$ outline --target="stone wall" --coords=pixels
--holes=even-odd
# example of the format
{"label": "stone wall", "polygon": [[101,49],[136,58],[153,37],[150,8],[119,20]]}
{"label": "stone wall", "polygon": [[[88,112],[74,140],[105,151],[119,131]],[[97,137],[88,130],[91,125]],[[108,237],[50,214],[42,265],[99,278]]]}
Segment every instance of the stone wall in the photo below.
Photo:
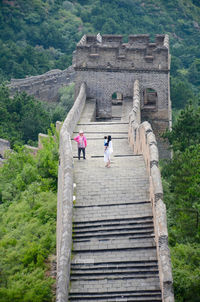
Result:
{"label": "stone wall", "polygon": [[86,85],[82,83],[79,94],[72,108],[68,114],[64,122],[60,131],[60,144],[59,149],[60,157],[58,173],[58,188],[57,211],[57,285],[56,302],[64,302],[68,301],[68,295],[70,276],[70,263],[71,259],[72,237],[72,218],[73,196],[73,158],[71,142],[71,136],[76,125],[79,119],[83,109],[85,105],[86,95]]}
{"label": "stone wall", "polygon": [[129,140],[130,144],[133,148],[134,154],[143,154],[147,169],[150,181],[150,196],[153,209],[155,236],[157,247],[157,251],[160,277],[162,294],[162,301],[167,302],[174,302],[173,287],[173,283],[171,266],[170,253],[168,245],[168,236],[166,216],[166,209],[165,205],[163,201],[163,191],[161,178],[160,171],[158,166],[158,162],[159,158],[157,144],[155,136],[152,130],[151,125],[147,122],[140,123],[140,103],[139,82],[135,81],[134,85],[134,89],[133,108],[130,114],[129,119]]}
{"label": "stone wall", "polygon": [[123,98],[133,98],[132,86],[134,81],[138,79],[141,84],[140,91],[141,99],[145,88],[149,87],[155,89],[158,95],[158,102],[157,106],[156,111],[153,112],[153,118],[157,118],[164,119],[168,122],[168,74],[162,71],[154,72],[153,73],[148,71],[144,72],[140,71],[125,72],[97,71],[90,70],[86,71],[82,71],[76,72],[76,88],[78,91],[80,87],[79,83],[85,81],[87,85],[87,97],[97,99],[98,111],[99,116],[102,117],[111,116],[112,100],[112,95],[115,91],[123,94]]}
{"label": "stone wall", "polygon": [[0,165],[2,165],[4,160],[5,154],[6,151],[9,150],[10,150],[10,142],[4,139],[0,139]]}
{"label": "stone wall", "polygon": [[[166,129],[171,127],[171,106],[170,95],[169,74],[170,66],[169,43],[168,35],[156,35],[154,44],[149,42],[149,35],[133,35],[129,36],[128,43],[122,43],[122,36],[118,35],[99,35],[96,36],[92,35],[85,35],[77,45],[76,51],[74,52],[73,65],[76,72],[75,79],[75,96],[78,92],[81,84],[85,80],[87,87],[87,97],[96,99],[97,103],[97,116],[101,118],[110,118],[112,115],[112,97],[113,93],[121,93],[124,99],[133,97],[132,84],[136,79],[140,81],[141,116],[142,121],[149,121],[151,124],[157,139],[161,158],[168,158],[172,155],[168,149],[170,147],[162,140],[161,135]],[[154,90],[156,94],[156,102],[154,106],[145,103],[146,89]]]}
{"label": "stone wall", "polygon": [[72,66],[62,71],[57,69],[56,70],[52,70],[44,74],[36,76],[32,76],[22,79],[12,79],[10,84],[8,86],[10,89],[11,95],[13,95],[17,92],[20,92],[25,91],[27,94],[32,95],[36,98],[40,100],[49,101],[57,101],[59,96],[58,93],[59,88],[65,85],[69,85],[70,83],[74,81],[74,79],[75,73],[73,68]]}
{"label": "stone wall", "polygon": [[151,69],[168,70],[168,50],[169,44],[165,35],[155,35],[155,43],[150,43],[149,35],[130,35],[127,43],[122,42],[123,37],[120,35],[102,35],[102,37],[93,35],[86,35],[77,45],[75,60],[74,62],[77,68],[98,68],[124,69]]}
{"label": "stone wall", "polygon": [[[48,136],[48,135],[40,133],[38,135],[38,147],[34,147],[29,145],[25,145],[23,146],[29,150],[31,154],[35,156],[37,154],[38,150],[43,148],[43,140],[49,137]],[[5,151],[10,150],[10,142],[6,140],[2,139],[0,139],[0,164],[3,164],[4,159]]]}
{"label": "stone wall", "polygon": [[10,149],[10,142],[4,139],[0,139],[0,157],[4,158],[5,152]]}

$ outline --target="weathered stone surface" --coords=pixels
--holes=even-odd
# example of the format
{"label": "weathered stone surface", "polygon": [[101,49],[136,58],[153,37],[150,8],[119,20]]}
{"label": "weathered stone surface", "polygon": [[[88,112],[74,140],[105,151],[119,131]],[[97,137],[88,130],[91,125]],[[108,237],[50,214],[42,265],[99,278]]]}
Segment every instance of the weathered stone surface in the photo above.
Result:
{"label": "weathered stone surface", "polygon": [[60,148],[59,146],[60,159],[58,173],[58,181],[57,216],[57,302],[66,302],[68,299],[69,282],[70,270],[71,253],[72,241],[72,216],[73,194],[73,158],[71,142],[71,135],[79,119],[85,104],[86,94],[86,88],[85,84],[81,84],[80,92],[71,110],[67,116],[62,126],[60,133]]}
{"label": "weathered stone surface", "polygon": [[4,139],[0,139],[0,158],[4,158],[5,152],[10,149],[10,142]]}
{"label": "weathered stone surface", "polygon": [[[74,195],[74,226],[80,230],[74,232],[73,256],[71,277],[70,296],[86,300],[104,293],[116,295],[119,289],[126,292],[155,290],[159,297],[159,301],[173,301],[172,280],[165,207],[162,201],[163,193],[158,161],[158,153],[157,144],[160,149],[164,148],[159,135],[170,123],[169,70],[169,48],[168,37],[163,35],[157,35],[155,43],[149,43],[149,35],[130,35],[128,44],[122,44],[122,36],[99,35],[97,36],[84,36],[78,44],[73,60],[74,67],[76,71],[76,93],[79,97],[64,123],[61,130],[59,177],[57,243],[58,267],[57,301],[68,301],[67,290],[69,286],[69,273],[72,242],[70,237],[72,229],[72,204]],[[127,260],[138,262],[158,261],[159,277],[147,272],[145,282],[141,271],[137,278],[131,270],[134,281],[123,281],[124,275],[127,279],[127,266],[117,277],[109,267],[111,263],[117,266]],[[126,220],[137,219],[148,219],[152,209],[154,227],[145,240],[130,227],[131,223],[126,224]],[[86,154],[87,160],[76,160],[77,148],[75,143],[71,146],[70,138],[72,134],[76,135],[82,127],[88,139]],[[114,159],[111,164],[111,169],[106,169],[103,164],[103,137],[106,133],[112,135],[114,150]],[[122,108],[113,107],[112,96],[114,92],[123,97]],[[115,115],[122,122],[110,122],[97,123],[95,119],[95,111],[98,118],[111,118]],[[92,266],[93,273],[82,274],[80,266]],[[100,277],[95,265],[106,265]],[[150,105],[147,103],[146,92],[148,88],[154,95],[149,97]],[[73,170],[75,175],[76,188],[73,194]],[[86,87],[88,100],[85,109]],[[78,264],[79,272],[74,271]],[[72,147],[75,160],[72,159]],[[129,140],[130,148],[126,147]],[[156,104],[153,98],[156,94]],[[155,134],[158,139],[158,145],[155,138]],[[151,121],[152,126],[146,121]],[[131,156],[133,150],[135,156]],[[86,86],[82,85],[84,80]],[[75,127],[79,119],[79,124]],[[152,223],[148,220],[147,224]]]}
{"label": "weathered stone surface", "polygon": [[[167,227],[166,212],[166,208],[162,200],[163,196],[163,191],[161,178],[160,171],[158,165],[158,160],[159,160],[157,144],[154,133],[152,131],[151,125],[146,121],[141,124],[136,129],[137,117],[137,112],[131,112],[129,119],[129,141],[133,148],[135,154],[139,153],[143,154],[149,176],[150,186],[150,197],[152,204],[154,220],[155,234],[155,239],[157,243],[157,253],[158,257],[159,271],[162,293],[162,301],[167,302],[174,302],[173,287],[173,283],[171,266],[170,253],[168,245],[168,236]],[[133,100],[133,107],[134,105],[134,101],[135,97]]]}
{"label": "weathered stone surface", "polygon": [[[151,135],[152,129],[148,123],[139,124],[132,118],[128,128],[128,117],[123,116],[125,122],[119,123],[106,122],[100,123],[93,121],[94,107],[94,102],[88,102],[74,131],[74,137],[82,127],[88,139],[88,146],[86,152],[87,161],[76,160],[77,148],[76,143],[72,141],[72,149],[74,157],[74,179],[76,183],[75,192],[71,193],[72,182],[69,190],[64,190],[62,183],[59,187],[60,192],[64,194],[65,198],[70,194],[71,201],[67,203],[70,207],[67,211],[71,216],[71,203],[74,194],[73,222],[76,227],[80,224],[81,228],[80,236],[76,231],[73,237],[73,256],[71,266],[71,281],[69,302],[71,296],[77,295],[83,299],[83,294],[91,299],[92,295],[101,296],[103,292],[109,295],[120,291],[127,292],[143,292],[147,290],[156,291],[157,295],[160,291],[160,283],[162,292],[162,301],[173,301],[170,256],[167,241],[167,231],[165,207],[162,201],[158,199],[158,195],[162,193],[161,181],[158,167],[156,165],[150,166],[151,158],[157,160],[155,136]],[[122,277],[127,276],[127,269],[129,270],[129,275],[134,273],[127,267],[120,271],[118,277],[113,272],[113,268],[109,270],[109,263],[116,264],[119,270],[119,265],[125,261],[137,263],[156,261],[158,258],[159,272],[159,278],[149,272],[149,278],[138,279],[143,277],[142,272],[134,278],[134,282],[130,281],[124,281]],[[66,289],[69,283],[69,270],[65,269],[70,266],[69,256],[71,247],[71,239],[68,239],[68,246],[64,245],[60,252],[66,253],[58,257],[65,268],[61,273],[58,269],[58,279],[60,284],[57,288],[57,301],[67,301],[67,293]],[[139,222],[144,217],[152,216],[153,212],[155,241],[150,237],[144,240],[135,238],[129,239],[130,235],[130,220],[135,219]],[[103,136],[108,133],[113,137],[114,156],[110,169],[105,169],[103,161]],[[132,148],[128,148],[127,141],[128,130],[131,134],[133,144],[139,144],[136,155],[142,152],[140,156],[132,157]],[[65,214],[63,219],[71,224],[61,229],[66,239],[70,236],[72,218]],[[70,125],[75,125],[71,115],[69,121],[64,124],[61,131],[63,140]],[[85,277],[80,269],[88,267],[88,271],[94,266],[94,273]],[[106,267],[98,280],[99,267],[96,271],[96,265],[100,263]],[[65,175],[71,170],[67,162],[62,164]],[[74,269],[80,266],[79,277],[74,274]],[[136,120],[137,112],[132,111],[133,116]],[[126,232],[123,225],[127,219]],[[150,193],[152,204],[148,202]],[[86,229],[84,234],[83,230],[84,224]],[[124,108],[121,112],[128,112]],[[129,105],[124,103],[123,108]],[[72,180],[71,176],[67,183]],[[61,141],[61,146],[65,144]],[[147,166],[144,165],[144,159]],[[87,236],[91,237],[90,241]]]}
{"label": "weathered stone surface", "polygon": [[[148,35],[130,35],[128,43],[122,43],[122,36],[106,35],[91,36],[85,35],[77,45],[73,60],[73,66],[76,71],[75,84],[76,94],[79,90],[80,85],[84,80],[88,86],[87,95],[90,98],[95,98],[97,101],[97,116],[104,118],[110,118],[112,114],[111,110],[112,106],[112,96],[114,92],[122,94],[123,99],[133,98],[133,83],[139,80],[140,88],[134,88],[134,103],[133,110],[136,110],[138,105],[136,99],[140,96],[141,112],[137,118],[141,118],[142,121],[149,121],[157,138],[160,158],[169,158],[171,154],[165,142],[161,139],[161,135],[166,129],[171,127],[171,105],[169,89],[169,70],[170,66],[169,51],[169,37],[166,35],[156,35],[155,39],[155,43],[150,43]],[[146,90],[156,92],[156,101],[154,105],[150,102],[146,101]]]}
{"label": "weathered stone surface", "polygon": [[34,147],[29,145],[25,145],[25,149],[26,148],[32,153],[30,154],[36,155],[39,149],[38,147]]}
{"label": "weathered stone surface", "polygon": [[[88,139],[88,145],[86,151],[86,161],[77,159],[77,147],[76,142],[72,141],[74,160],[74,180],[76,184],[73,214],[74,229],[73,238],[73,255],[71,265],[71,277],[69,301],[76,295],[84,301],[95,301],[95,295],[101,297],[106,293],[107,297],[106,301],[111,301],[113,296],[121,298],[120,290],[129,295],[136,293],[138,295],[154,289],[157,295],[161,296],[158,269],[148,269],[152,262],[155,267],[157,260],[152,217],[152,208],[149,199],[149,183],[143,156],[134,156],[132,151],[128,144],[128,110],[124,109],[129,106],[128,102],[122,105],[122,109],[115,110],[115,115],[127,111],[127,117],[121,114],[121,119],[117,122],[112,121],[98,122],[91,121],[93,109],[88,100],[86,106],[74,131],[74,137],[81,127]],[[103,158],[103,136],[108,133],[112,136],[114,150],[110,169],[105,168]],[[139,265],[144,265],[144,271],[137,270]],[[134,228],[141,228],[142,234]],[[83,273],[88,270],[86,275]]]}
{"label": "weathered stone surface", "polygon": [[5,158],[5,152],[8,150],[10,150],[10,142],[4,139],[0,139],[0,166],[3,165],[4,161],[5,161],[4,156]]}
{"label": "weathered stone surface", "polygon": [[70,66],[70,67],[62,71],[57,69],[56,70],[52,70],[44,74],[35,76],[31,76],[23,79],[11,79],[11,83],[7,86],[10,88],[11,95],[13,95],[17,92],[21,92],[24,91],[28,94],[32,95],[38,99],[41,100],[53,102],[51,101],[57,101],[58,99],[58,90],[63,86],[64,86],[68,85],[74,81],[75,72],[72,66]]}

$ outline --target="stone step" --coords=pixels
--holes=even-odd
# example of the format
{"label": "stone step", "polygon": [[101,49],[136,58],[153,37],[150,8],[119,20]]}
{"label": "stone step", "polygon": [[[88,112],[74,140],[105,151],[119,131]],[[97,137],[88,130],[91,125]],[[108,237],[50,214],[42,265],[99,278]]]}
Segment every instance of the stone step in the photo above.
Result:
{"label": "stone step", "polygon": [[74,281],[85,281],[106,280],[104,279],[111,280],[125,280],[136,279],[141,278],[139,279],[155,278],[153,277],[158,278],[158,271],[154,271],[156,272],[148,272],[140,273],[142,272],[134,273],[136,272],[130,273],[122,273],[124,272],[116,273],[117,274],[111,273],[113,274],[107,273],[97,274],[93,273],[92,275],[88,274],[81,275],[79,274],[75,274],[72,272],[71,271],[71,276],[70,278],[71,282]]}
{"label": "stone step", "polygon": [[120,227],[118,226],[115,228],[108,226],[109,227],[104,227],[97,229],[93,229],[92,227],[84,229],[85,230],[81,229],[81,230],[76,228],[73,232],[73,238],[77,239],[78,238],[87,238],[94,237],[111,236],[115,237],[120,236],[136,236],[140,237],[146,235],[150,236],[154,234],[154,228],[152,223],[151,225],[129,226],[123,225]]}
{"label": "stone step", "polygon": [[97,220],[89,222],[85,221],[86,222],[80,222],[78,221],[74,222],[73,227],[74,231],[88,230],[92,229],[97,230],[102,230],[105,228],[115,228],[115,230],[118,229],[125,228],[125,227],[129,228],[146,227],[144,226],[149,227],[153,226],[152,216],[148,216],[146,217],[141,217],[126,219],[122,218],[120,219],[116,219],[102,220],[104,221]]}
{"label": "stone step", "polygon": [[92,132],[96,132],[101,133],[106,132],[107,135],[109,133],[106,131],[110,131],[109,132],[113,130],[118,131],[126,131],[127,134],[128,132],[128,125],[130,125],[126,122],[106,121],[108,122],[103,122],[99,123],[99,122],[79,123],[77,126],[74,131],[74,133],[78,133],[80,128],[82,129],[81,126],[84,128],[84,133]]}
{"label": "stone step", "polygon": [[82,231],[76,230],[73,231],[73,236],[77,237],[81,236],[106,235],[112,235],[114,236],[118,234],[119,236],[123,234],[132,234],[134,235],[139,234],[137,235],[151,234],[155,231],[154,230],[153,226],[145,227],[147,226],[141,227],[143,226],[139,227],[140,226],[133,228],[129,227],[119,228],[113,229],[108,227],[97,230],[86,230]]}
{"label": "stone step", "polygon": [[127,238],[127,237],[132,240],[135,239],[143,239],[154,238],[154,232],[153,234],[150,230],[149,234],[148,232],[138,233],[139,234],[135,233],[131,232],[122,232],[118,234],[119,233],[103,233],[83,235],[73,235],[74,241],[75,242],[88,242],[92,240],[93,238],[100,241],[101,240],[103,239],[106,240],[120,238],[120,237]]}
{"label": "stone step", "polygon": [[155,297],[151,295],[148,297],[132,297],[131,295],[126,297],[122,296],[116,296],[112,298],[113,297],[108,296],[104,298],[95,298],[92,296],[88,296],[87,298],[81,297],[81,298],[74,296],[76,297],[71,297],[70,295],[69,301],[73,301],[75,302],[82,301],[89,302],[94,301],[113,302],[144,302],[148,301],[153,302],[157,302],[162,301],[160,297]]}
{"label": "stone step", "polygon": [[154,274],[158,274],[158,267],[152,267],[148,266],[148,267],[131,267],[117,268],[119,267],[112,268],[114,267],[110,268],[105,267],[100,269],[95,268],[85,269],[78,269],[73,267],[71,272],[71,276],[75,277],[80,276],[86,277],[87,276],[97,277],[98,276],[110,276],[117,275],[117,277],[128,276],[132,276]]}
{"label": "stone step", "polygon": [[115,280],[109,279],[89,280],[85,280],[75,281],[71,282],[71,286],[70,293],[75,293],[73,294],[80,293],[91,293],[100,294],[100,292],[105,292],[109,293],[118,292],[127,292],[148,291],[159,291],[160,289],[159,278],[157,277],[149,277],[151,278],[125,279],[113,279]]}
{"label": "stone step", "polygon": [[116,230],[120,232],[121,231],[128,231],[132,230],[137,231],[143,231],[144,229],[148,230],[153,228],[153,222],[148,222],[150,223],[143,223],[145,224],[140,223],[136,224],[135,223],[131,225],[132,224],[124,223],[120,223],[117,225],[110,224],[106,224],[108,225],[102,224],[98,226],[97,225],[93,226],[91,224],[89,228],[84,227],[84,229],[76,226],[74,226],[74,234],[81,234],[101,232],[116,232]]}
{"label": "stone step", "polygon": [[[109,220],[108,217],[104,217],[107,218],[107,219],[102,219],[105,218],[101,216],[102,213],[98,213],[100,214],[96,217],[91,216],[93,217],[88,218],[88,220],[84,220],[80,221],[81,220],[76,220],[72,223],[74,223],[74,227],[81,227],[81,226],[86,227],[93,226],[93,227],[96,225],[98,227],[102,225],[112,225],[110,224],[117,226],[115,225],[133,224],[146,222],[149,223],[149,221],[152,221],[152,216],[142,216],[134,217],[130,216],[124,217],[124,215],[120,217],[117,217],[117,215],[110,216],[110,218]],[[99,218],[97,219],[93,220],[95,219],[93,218]]]}
{"label": "stone step", "polygon": [[113,251],[134,250],[143,250],[147,251],[153,249],[155,249],[155,243],[154,239],[150,238],[142,239],[137,238],[132,240],[123,238],[123,239],[100,240],[94,240],[86,243],[84,242],[74,242],[73,247],[73,252],[85,253],[86,252],[100,252]]}
{"label": "stone step", "polygon": [[93,128],[95,126],[99,126],[97,127],[101,126],[101,128],[105,126],[111,126],[111,127],[115,126],[119,127],[123,125],[127,125],[128,128],[129,123],[127,122],[122,122],[122,121],[120,122],[116,121],[118,122],[113,121],[115,122],[109,121],[105,121],[100,123],[99,121],[95,121],[93,122],[80,122],[76,125],[79,127],[80,126],[87,126]]}
{"label": "stone step", "polygon": [[91,270],[95,269],[96,270],[109,269],[113,270],[118,269],[139,269],[156,268],[157,270],[158,266],[157,260],[142,260],[142,259],[139,261],[114,261],[110,262],[104,261],[92,263],[72,263],[71,266],[73,270],[79,269],[84,270]]}
{"label": "stone step", "polygon": [[123,269],[121,268],[115,267],[117,268],[109,268],[105,267],[100,269],[91,269],[93,268],[87,269],[75,269],[73,266],[71,273],[73,276],[76,275],[76,274],[81,276],[90,275],[94,276],[112,274],[135,274],[140,274],[144,273],[144,274],[152,272],[154,273],[158,273],[158,267],[153,267],[147,266],[149,267],[124,267]]}
{"label": "stone step", "polygon": [[[80,207],[82,213],[85,209],[86,214],[89,211],[93,211],[95,212],[100,210],[101,212],[105,211],[106,213],[109,209],[112,213],[114,209],[115,211],[115,207],[120,208],[120,211],[122,211],[128,208],[128,211],[132,209],[133,211],[133,213],[139,211],[149,209],[152,213],[151,202],[148,200],[136,200],[130,201],[126,203],[122,200],[121,203],[114,203],[114,202],[111,204],[103,203],[105,204],[99,204],[80,206],[75,203],[73,208],[78,210]],[[133,217],[137,216],[138,215],[134,215]],[[111,208],[112,206],[113,208],[113,209]],[[106,207],[108,208],[103,208]]]}
{"label": "stone step", "polygon": [[105,250],[104,252],[90,251],[81,253],[77,252],[77,253],[73,252],[72,255],[72,259],[71,261],[72,265],[92,265],[98,263],[112,263],[121,262],[123,263],[125,259],[128,262],[136,262],[145,263],[149,261],[157,261],[157,256],[156,249],[152,248],[153,249],[147,249],[143,248],[145,249],[136,249],[112,250]]}
{"label": "stone step", "polygon": [[122,293],[124,292],[119,292],[108,294],[104,293],[92,294],[87,295],[89,294],[80,293],[79,295],[73,294],[72,293],[69,297],[69,301],[75,301],[73,302],[80,301],[91,301],[116,302],[133,302],[137,301],[142,302],[150,301],[151,302],[155,302],[162,301],[161,296],[161,292],[159,291],[146,292],[144,291],[142,292],[128,292]]}
{"label": "stone step", "polygon": [[[135,201],[135,204],[142,203],[143,203],[143,201],[148,199],[149,195],[148,197],[145,193],[145,192],[139,196],[138,194],[129,194],[132,196],[125,195],[125,194],[122,196],[118,195],[117,198],[116,196],[114,202],[113,200],[113,196],[108,196],[106,199],[100,196],[96,196],[88,195],[88,198],[82,198],[80,201],[80,196],[76,196],[75,206],[78,208],[79,207],[86,207],[105,206],[114,206],[119,205],[119,207],[122,203],[122,200],[124,200],[124,204],[129,205],[130,203],[130,205],[134,204],[133,199],[133,198],[138,201]],[[148,212],[147,211],[144,206],[144,210],[146,210],[144,213],[147,215]]]}

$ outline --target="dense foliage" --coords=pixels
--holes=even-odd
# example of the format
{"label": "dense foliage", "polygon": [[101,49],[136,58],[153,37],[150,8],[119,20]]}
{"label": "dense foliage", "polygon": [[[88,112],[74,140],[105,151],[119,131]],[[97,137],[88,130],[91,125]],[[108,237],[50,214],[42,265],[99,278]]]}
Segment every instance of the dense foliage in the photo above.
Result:
{"label": "dense foliage", "polygon": [[64,86],[59,89],[59,102],[55,103],[46,103],[45,106],[51,117],[51,122],[54,123],[57,121],[63,121],[66,117],[68,112],[69,112],[73,105],[74,101],[74,83],[72,83],[68,86]]}
{"label": "dense foliage", "polygon": [[186,105],[184,109],[180,111],[179,116],[177,121],[173,126],[173,131],[169,131],[168,129],[164,135],[164,137],[168,138],[169,143],[172,145],[173,151],[177,151],[178,150],[183,151],[190,146],[197,145],[195,144],[200,144],[200,107],[195,107],[191,105],[191,103]]}
{"label": "dense foliage", "polygon": [[64,3],[64,1],[54,0],[56,1],[36,0],[19,0],[17,1],[0,1],[0,38],[0,73],[2,78],[10,79],[10,77],[18,78],[22,78],[26,75],[35,75],[43,73],[54,68],[65,68],[71,64],[72,52],[75,46],[75,41],[79,39],[80,35],[78,29],[81,23],[80,19],[73,12],[74,8],[72,3]]}
{"label": "dense foliage", "polygon": [[171,77],[172,75],[172,103],[173,107],[178,109],[183,108],[189,98],[193,99],[195,103],[200,83],[200,51],[199,43],[200,21],[200,8],[199,1],[195,0],[158,0],[154,1],[132,0],[72,0],[68,1],[62,0],[26,0],[11,1],[1,0],[0,5],[0,80],[13,78],[22,78],[28,75],[35,75],[43,73],[50,69],[57,68],[63,69],[71,65],[72,53],[78,41],[84,33],[123,34],[126,40],[129,34],[150,33],[152,39],[154,34],[163,33],[168,33],[170,37],[172,60]]}
{"label": "dense foliage", "polygon": [[42,103],[38,101],[34,100],[34,98],[24,93],[20,94],[16,94],[13,98],[10,97],[8,89],[4,86],[0,86],[0,91],[0,137],[8,140],[12,143],[27,143],[29,140],[36,141],[39,132],[46,133],[47,129],[50,125],[50,117],[43,107]]}
{"label": "dense foliage", "polygon": [[167,207],[169,234],[169,241],[171,248],[173,271],[174,282],[176,301],[180,302],[185,301],[200,301],[200,269],[198,264],[200,259],[200,130],[200,107],[194,108],[191,104],[186,106],[184,110],[181,111],[176,123],[175,123],[171,132],[168,131],[165,136],[169,139],[174,153],[173,158],[169,163],[165,164],[162,171],[164,188],[164,196]]}
{"label": "dense foliage", "polygon": [[58,136],[49,131],[49,137],[43,141],[43,148],[38,153],[36,157],[33,157],[28,150],[23,147],[17,147],[15,151],[7,154],[7,160],[4,165],[0,169],[0,219],[1,223],[0,240],[0,301],[5,302],[22,301],[20,302],[41,301],[51,301],[52,297],[52,284],[56,281],[49,277],[48,278],[49,262],[48,256],[55,253],[56,237],[56,194],[57,178],[58,156]]}
{"label": "dense foliage", "polygon": [[50,122],[54,123],[58,120],[63,121],[71,108],[73,104],[74,98],[73,92],[74,88],[74,84],[72,84],[67,87],[62,87],[60,90],[60,99],[59,103],[54,103],[50,104],[38,101],[31,96],[29,96],[25,93],[20,94],[16,94],[13,98],[10,97],[8,89],[4,86],[0,86],[0,138],[6,139],[10,141],[12,146],[17,143],[18,144],[37,144],[38,136],[39,133],[46,133],[48,128],[50,127]]}

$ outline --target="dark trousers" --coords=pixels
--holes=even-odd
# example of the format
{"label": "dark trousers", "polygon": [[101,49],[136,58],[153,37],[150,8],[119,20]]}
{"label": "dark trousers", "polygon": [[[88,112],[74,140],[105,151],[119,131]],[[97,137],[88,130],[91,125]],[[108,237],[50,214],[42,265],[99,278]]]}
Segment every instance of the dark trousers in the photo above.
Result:
{"label": "dark trousers", "polygon": [[78,159],[80,160],[81,151],[82,151],[84,160],[85,158],[85,148],[78,148]]}

